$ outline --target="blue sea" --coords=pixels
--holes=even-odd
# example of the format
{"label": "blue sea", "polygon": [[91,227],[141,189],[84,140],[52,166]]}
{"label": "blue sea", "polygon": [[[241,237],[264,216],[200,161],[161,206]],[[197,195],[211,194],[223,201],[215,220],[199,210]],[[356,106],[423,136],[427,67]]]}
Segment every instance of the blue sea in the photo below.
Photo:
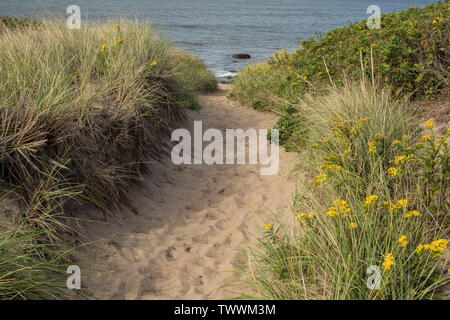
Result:
{"label": "blue sea", "polygon": [[[221,81],[231,77],[247,64],[261,61],[273,55],[274,51],[279,51],[283,48],[289,52],[298,48],[302,40],[315,36],[317,32],[325,33],[334,28],[346,25],[351,22],[365,20],[371,15],[366,13],[368,5],[378,5],[383,13],[397,12],[412,6],[422,7],[439,1],[415,0],[264,0],[68,0],[0,0],[0,15],[36,17],[48,15],[62,16],[66,14],[66,10],[69,5],[79,5],[82,21],[102,22],[112,18],[118,21],[120,17],[148,20],[161,31],[162,36],[172,41],[178,46],[201,58]],[[249,53],[252,59],[246,60],[233,59],[232,55],[238,53]]]}

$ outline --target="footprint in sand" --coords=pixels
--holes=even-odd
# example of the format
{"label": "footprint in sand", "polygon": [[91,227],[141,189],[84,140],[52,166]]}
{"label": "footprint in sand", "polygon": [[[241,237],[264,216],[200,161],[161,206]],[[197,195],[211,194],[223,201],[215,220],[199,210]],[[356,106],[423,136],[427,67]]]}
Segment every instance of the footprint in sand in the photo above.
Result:
{"label": "footprint in sand", "polygon": [[[103,255],[94,255],[85,260],[80,258],[79,264],[84,271],[84,284],[99,299],[216,299],[231,298],[235,295],[220,288],[239,276],[232,271],[238,269],[246,260],[239,252],[252,242],[261,229],[262,221],[270,221],[272,212],[282,213],[291,203],[295,188],[295,180],[288,176],[295,164],[295,154],[289,154],[280,148],[280,170],[276,176],[259,176],[259,167],[251,165],[191,165],[175,166],[170,159],[170,155],[162,156],[160,161],[152,164],[152,173],[146,176],[144,184],[131,190],[130,209],[124,208],[112,212],[117,219],[112,219],[108,225],[91,223],[84,223],[81,231]],[[274,115],[255,111],[227,99],[229,86],[222,84],[216,93],[199,97],[203,107],[199,112],[187,111],[186,127],[191,128],[194,120],[203,120],[203,128],[216,128],[223,131],[228,128],[270,128],[276,120]],[[110,255],[105,264],[105,254]],[[103,271],[97,270],[106,264]]]}

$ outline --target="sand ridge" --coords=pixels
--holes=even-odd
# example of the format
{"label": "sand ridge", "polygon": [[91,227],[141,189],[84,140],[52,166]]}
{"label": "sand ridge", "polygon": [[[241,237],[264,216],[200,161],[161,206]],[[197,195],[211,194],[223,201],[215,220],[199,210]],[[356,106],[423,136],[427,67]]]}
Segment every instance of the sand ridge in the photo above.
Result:
{"label": "sand ridge", "polygon": [[[273,221],[272,213],[291,215],[291,208],[296,182],[292,172],[296,158],[294,153],[288,153],[280,146],[280,168],[277,175],[269,176],[260,175],[259,165],[174,165],[168,155],[158,162],[151,164],[152,172],[146,176],[143,185],[130,191],[130,203],[113,212],[115,219],[105,223],[82,223],[82,233],[95,244],[88,246],[90,258],[78,261],[82,271],[82,286],[88,288],[99,299],[218,299],[231,298],[237,295],[221,287],[238,278],[236,272],[246,260],[239,250],[245,249],[258,235],[263,228],[263,222]],[[223,130],[234,128],[271,128],[276,119],[274,115],[255,111],[228,99],[229,85],[220,85],[217,92],[199,97],[202,107],[200,111],[187,111],[186,128],[192,130],[194,120],[203,120],[203,131],[212,128]]]}

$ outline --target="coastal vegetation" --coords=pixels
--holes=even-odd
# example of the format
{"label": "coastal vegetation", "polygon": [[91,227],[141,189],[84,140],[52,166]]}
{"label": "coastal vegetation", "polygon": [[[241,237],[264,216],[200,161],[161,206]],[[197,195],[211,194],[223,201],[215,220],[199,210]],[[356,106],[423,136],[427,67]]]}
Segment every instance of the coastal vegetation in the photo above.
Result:
{"label": "coastal vegetation", "polygon": [[299,182],[294,202],[293,226],[274,217],[274,221],[266,221],[259,242],[250,249],[249,268],[245,270],[251,294],[245,297],[269,299],[424,299],[439,298],[438,288],[449,283],[448,255],[450,163],[448,144],[450,129],[446,123],[439,125],[431,119],[420,119],[410,104],[444,98],[448,108],[449,42],[450,6],[445,2],[421,8],[411,8],[400,13],[383,15],[381,30],[369,30],[363,22],[333,30],[326,35],[304,41],[300,49],[293,53],[282,52],[263,64],[250,66],[234,79],[233,97],[259,110],[277,112],[280,116],[275,128],[280,129],[281,141],[288,149],[299,153],[298,169],[310,173],[305,181]]}
{"label": "coastal vegetation", "polygon": [[182,120],[185,108],[197,108],[196,96],[199,92],[215,90],[216,78],[200,61],[159,38],[148,24],[128,21],[94,26],[87,25],[78,30],[70,30],[61,22],[17,20],[3,17],[0,21],[0,277],[0,299],[65,298],[72,296],[65,287],[65,270],[76,242],[75,232],[67,226],[70,219],[76,219],[75,211],[66,209],[85,203],[97,206],[107,213],[109,208],[125,198],[128,185],[137,181],[149,158],[157,158],[164,152],[170,137],[170,129]]}

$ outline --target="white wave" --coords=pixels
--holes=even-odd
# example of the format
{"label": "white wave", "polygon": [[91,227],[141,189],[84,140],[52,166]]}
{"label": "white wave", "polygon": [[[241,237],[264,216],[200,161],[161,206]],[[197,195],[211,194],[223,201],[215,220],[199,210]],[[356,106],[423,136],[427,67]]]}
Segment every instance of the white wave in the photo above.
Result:
{"label": "white wave", "polygon": [[220,78],[229,77],[235,77],[237,74],[237,72],[228,71],[222,70],[212,70],[216,77]]}

